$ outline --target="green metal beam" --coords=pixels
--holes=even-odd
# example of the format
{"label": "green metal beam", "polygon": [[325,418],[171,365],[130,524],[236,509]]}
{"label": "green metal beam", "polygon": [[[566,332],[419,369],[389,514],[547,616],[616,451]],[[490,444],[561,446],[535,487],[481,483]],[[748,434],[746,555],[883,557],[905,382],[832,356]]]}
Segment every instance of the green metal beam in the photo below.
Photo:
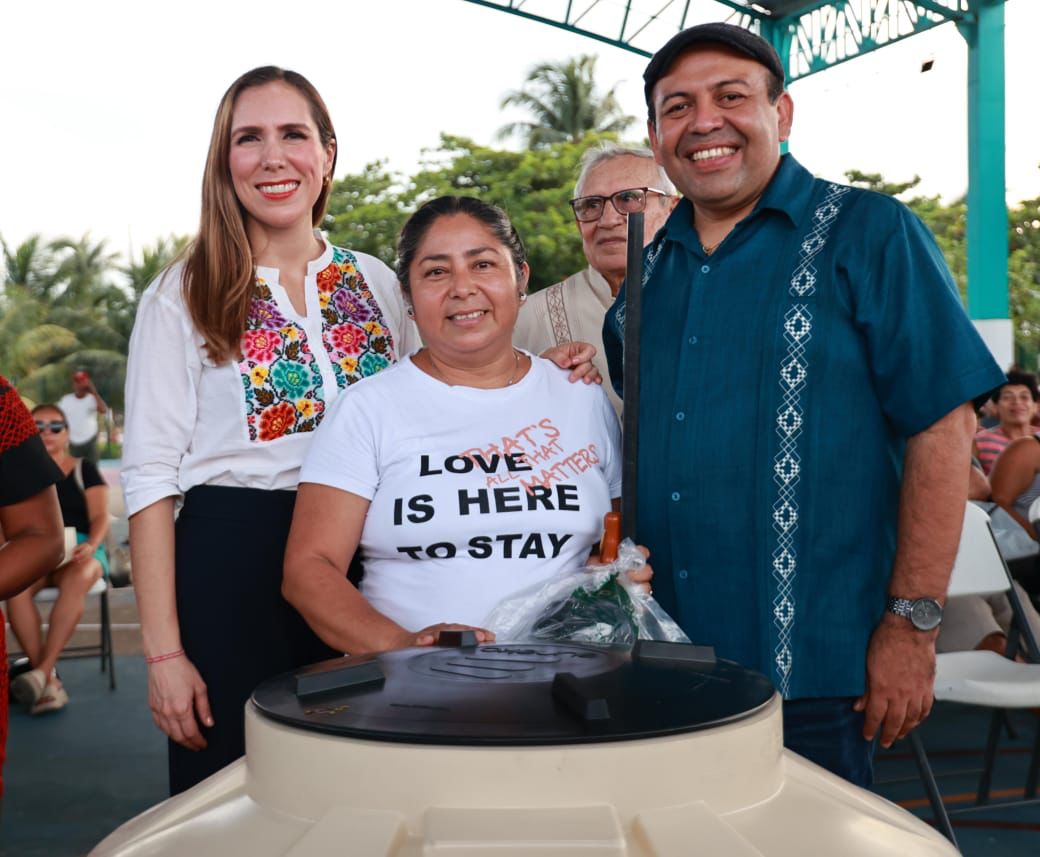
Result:
{"label": "green metal beam", "polygon": [[969,170],[967,240],[968,308],[974,319],[1008,319],[1007,240],[1007,212],[1005,194],[1005,82],[1004,55],[1004,2],[976,4],[975,15],[959,24],[958,28],[968,45],[968,102]]}
{"label": "green metal beam", "polygon": [[652,50],[638,48],[627,41],[598,32],[578,27],[575,22],[583,17],[584,13],[575,18],[571,17],[573,2],[568,2],[565,17],[561,20],[528,12],[521,9],[524,0],[506,0],[506,2],[494,2],[490,0],[465,0],[468,2],[505,12],[534,21],[552,26],[648,57],[652,55]]}
{"label": "green metal beam", "polygon": [[[791,81],[806,77],[951,21],[961,21],[967,16],[969,0],[836,0],[819,0],[786,17],[758,19],[764,25],[768,24],[774,34],[774,46],[780,40],[786,50],[781,55],[787,64]],[[790,35],[790,40],[775,35],[784,30]]]}
{"label": "green metal beam", "polygon": [[[787,66],[789,81],[795,81],[939,25],[971,19],[971,5],[987,0],[806,0],[794,3],[784,0],[715,0],[729,12],[727,21],[763,34],[773,42]],[[524,0],[466,0],[476,4],[549,25],[648,57],[669,37],[688,25],[689,0],[630,0],[608,3],[592,0],[537,4],[538,12]],[[559,7],[555,14],[542,14],[554,6]]]}

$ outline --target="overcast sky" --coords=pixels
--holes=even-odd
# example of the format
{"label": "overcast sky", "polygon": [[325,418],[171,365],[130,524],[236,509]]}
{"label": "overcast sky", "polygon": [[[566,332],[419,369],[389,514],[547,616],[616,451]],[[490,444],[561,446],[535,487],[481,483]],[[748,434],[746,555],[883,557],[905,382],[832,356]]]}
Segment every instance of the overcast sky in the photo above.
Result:
{"label": "overcast sky", "polygon": [[[11,245],[33,234],[104,237],[121,254],[169,233],[192,233],[197,225],[200,180],[213,114],[221,94],[238,74],[261,64],[275,64],[301,71],[316,84],[329,105],[340,141],[337,178],[381,157],[403,172],[414,170],[422,148],[435,146],[442,131],[493,144],[496,128],[519,115],[499,112],[502,93],[520,87],[529,68],[539,62],[595,52],[602,87],[618,84],[623,108],[644,120],[641,75],[646,59],[630,52],[460,0],[393,0],[290,3],[269,0],[157,3],[144,0],[0,2],[0,128],[0,160],[6,168],[0,198],[0,235]],[[816,174],[837,179],[849,167],[881,172],[894,181],[921,175],[923,192],[954,198],[966,189],[966,45],[954,27],[948,24],[792,85],[796,109],[791,151]],[[1013,202],[1040,195],[1040,113],[1037,109],[1035,41],[1040,30],[1040,1],[1009,0],[1006,7],[1008,198]],[[693,0],[689,23],[725,19],[727,8],[709,0]],[[935,60],[931,72],[919,71],[926,58]]]}

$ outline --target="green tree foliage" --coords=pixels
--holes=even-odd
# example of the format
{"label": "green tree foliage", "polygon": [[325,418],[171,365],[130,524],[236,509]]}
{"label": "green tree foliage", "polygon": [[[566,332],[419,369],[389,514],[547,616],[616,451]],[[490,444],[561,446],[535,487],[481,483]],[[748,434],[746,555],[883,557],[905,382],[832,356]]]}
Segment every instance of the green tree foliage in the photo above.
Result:
{"label": "green tree foliage", "polygon": [[853,168],[844,172],[849,184],[892,196],[898,196],[915,187],[920,183],[920,177],[916,175],[910,180],[906,182],[889,182],[879,173],[867,173]]}
{"label": "green tree foliage", "polygon": [[360,174],[348,175],[334,184],[329,203],[329,236],[334,243],[374,255],[393,267],[397,237],[404,222],[421,203],[444,194],[477,196],[506,209],[527,248],[532,271],[531,282],[532,291],[558,281],[587,265],[569,205],[580,158],[585,149],[606,135],[589,135],[581,143],[563,142],[521,152],[489,148],[462,137],[443,135],[439,148],[425,152],[419,171],[410,177],[388,171],[383,163],[370,164]]}
{"label": "green tree foliage", "polygon": [[325,227],[333,243],[374,256],[392,266],[396,253],[396,240],[402,226],[414,207],[414,195],[409,181],[399,174],[388,171],[385,162],[381,161],[366,165],[361,173],[349,175],[334,183],[328,202]]}
{"label": "green tree foliage", "polygon": [[[1008,267],[1009,311],[1012,320],[1015,340],[1016,362],[1031,370],[1040,369],[1040,198],[1023,201],[1008,210]],[[938,196],[913,196],[907,199],[905,194],[920,182],[917,176],[908,182],[889,182],[879,174],[848,170],[846,175],[851,184],[896,196],[902,196],[904,201],[931,230],[944,255],[964,300],[967,296],[966,234],[967,224],[967,205],[964,197],[945,205]]]}
{"label": "green tree foliage", "polygon": [[[52,401],[68,391],[70,371],[81,366],[90,371],[103,398],[118,409],[122,407],[127,345],[138,300],[147,284],[187,242],[184,238],[163,239],[142,251],[141,258],[120,269],[117,265],[117,255],[108,251],[104,241],[94,242],[87,235],[78,240],[63,238],[48,243],[35,234],[13,248],[0,238],[5,272],[0,297],[0,370],[17,384],[21,393],[36,401]],[[120,273],[127,279],[125,284],[119,281]]]}
{"label": "green tree foliage", "polygon": [[190,242],[187,236],[171,235],[165,238],[160,238],[152,245],[143,247],[139,256],[131,259],[129,263],[118,267],[118,271],[126,277],[126,288],[122,291],[124,304],[110,318],[111,326],[128,342],[140,299],[147,288],[169,264],[185,252]]}
{"label": "green tree foliage", "polygon": [[511,123],[504,126],[498,132],[500,140],[518,135],[529,148],[543,147],[565,141],[578,142],[591,133],[622,133],[636,120],[623,112],[616,96],[616,86],[601,96],[595,85],[596,56],[584,55],[566,61],[542,63],[532,68],[522,89],[506,93],[501,102],[501,108],[518,107],[530,114],[530,120]]}
{"label": "green tree foliage", "polygon": [[1008,272],[1010,287],[1010,310],[1014,326],[1018,362],[1029,368],[1036,369],[1040,363],[1040,197],[1023,202],[1009,211],[1009,254]]}

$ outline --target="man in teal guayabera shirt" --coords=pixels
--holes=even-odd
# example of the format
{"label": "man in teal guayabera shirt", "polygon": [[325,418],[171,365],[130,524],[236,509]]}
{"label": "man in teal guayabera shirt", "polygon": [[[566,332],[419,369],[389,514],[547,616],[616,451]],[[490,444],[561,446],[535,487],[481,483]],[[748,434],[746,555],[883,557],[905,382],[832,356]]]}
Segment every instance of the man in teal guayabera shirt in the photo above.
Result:
{"label": "man in teal guayabera shirt", "polygon": [[[653,57],[645,73],[649,135],[655,156],[684,197],[646,252],[642,336],[638,540],[650,548],[656,570],[654,593],[694,641],[769,675],[784,697],[785,745],[855,782],[869,785],[875,735],[886,747],[926,718],[932,703],[934,644],[965,507],[974,419],[970,400],[1000,384],[1004,377],[968,319],[935,240],[911,212],[890,197],[815,179],[792,156],[778,153],[792,126],[793,105],[778,56],[767,42],[741,28],[715,22],[682,31]],[[616,385],[620,380],[624,291],[605,318],[604,341]]]}

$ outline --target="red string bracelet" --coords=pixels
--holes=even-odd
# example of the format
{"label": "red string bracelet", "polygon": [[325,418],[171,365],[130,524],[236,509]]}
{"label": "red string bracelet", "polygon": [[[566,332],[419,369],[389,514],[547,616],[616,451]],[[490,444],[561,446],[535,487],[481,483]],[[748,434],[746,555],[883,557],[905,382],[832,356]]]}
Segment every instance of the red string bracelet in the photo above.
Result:
{"label": "red string bracelet", "polygon": [[185,654],[183,649],[178,649],[178,650],[163,654],[149,657],[145,657],[145,663],[149,665],[183,656]]}

